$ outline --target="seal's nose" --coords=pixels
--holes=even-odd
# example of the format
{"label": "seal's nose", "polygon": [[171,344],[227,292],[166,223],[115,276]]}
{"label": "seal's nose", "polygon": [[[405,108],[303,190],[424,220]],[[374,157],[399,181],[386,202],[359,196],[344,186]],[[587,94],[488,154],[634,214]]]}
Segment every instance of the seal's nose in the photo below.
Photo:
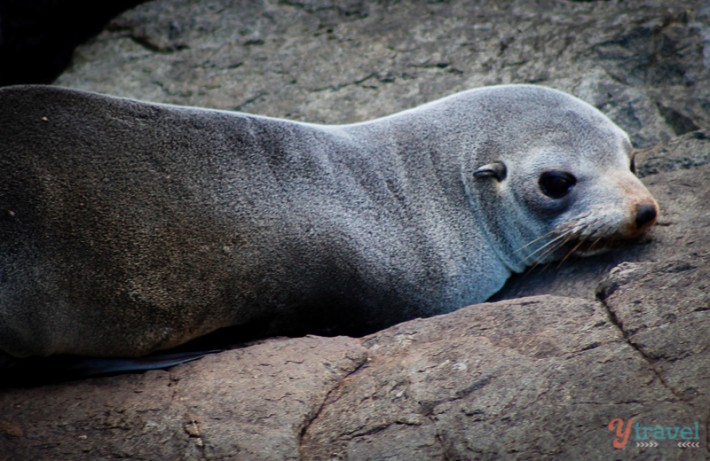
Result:
{"label": "seal's nose", "polygon": [[637,207],[636,212],[635,223],[637,230],[641,230],[652,225],[655,221],[657,216],[657,210],[655,204],[643,204]]}

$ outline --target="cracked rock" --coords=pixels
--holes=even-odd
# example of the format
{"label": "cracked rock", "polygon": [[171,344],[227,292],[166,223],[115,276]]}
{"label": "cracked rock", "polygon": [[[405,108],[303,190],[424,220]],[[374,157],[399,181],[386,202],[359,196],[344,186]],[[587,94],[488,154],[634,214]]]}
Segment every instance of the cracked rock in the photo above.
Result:
{"label": "cracked rock", "polygon": [[[346,380],[304,437],[303,459],[407,459],[407,453],[420,453],[423,459],[540,459],[521,453],[541,454],[559,459],[585,459],[591,446],[608,444],[608,435],[595,427],[621,413],[652,417],[659,412],[676,410],[673,395],[656,376],[643,357],[625,343],[621,333],[609,319],[601,303],[571,298],[541,297],[478,305],[432,319],[411,321],[364,339],[370,353],[369,365]],[[419,415],[416,424],[408,423],[412,415]],[[632,387],[631,382],[644,384]]]}
{"label": "cracked rock", "polygon": [[[617,252],[538,267],[513,278],[492,301],[428,319],[416,319],[362,338],[275,338],[213,355],[172,369],[23,388],[0,389],[0,461],[19,459],[228,459],[271,460],[552,459],[697,460],[710,458],[710,273],[710,180],[710,86],[709,9],[698,0],[629,2],[527,2],[513,0],[422,2],[300,0],[296,1],[154,0],[116,17],[101,34],[76,51],[72,66],[55,82],[62,85],[153,101],[246,111],[313,122],[348,123],[390,114],[465,89],[495,83],[538,83],[568,91],[597,106],[628,131],[639,151],[635,161],[640,175],[661,205],[660,221],[649,237]],[[614,448],[610,421],[631,419],[644,427],[697,426],[701,437],[682,449],[673,440],[630,440],[624,449]]]}
{"label": "cracked rock", "polygon": [[710,348],[710,324],[707,320],[710,313],[710,252],[706,250],[686,257],[639,265],[632,271],[612,272],[604,286],[615,286],[614,290],[601,289],[600,298],[613,314],[628,341],[644,355],[678,396],[693,406],[710,407],[710,361],[706,360]]}

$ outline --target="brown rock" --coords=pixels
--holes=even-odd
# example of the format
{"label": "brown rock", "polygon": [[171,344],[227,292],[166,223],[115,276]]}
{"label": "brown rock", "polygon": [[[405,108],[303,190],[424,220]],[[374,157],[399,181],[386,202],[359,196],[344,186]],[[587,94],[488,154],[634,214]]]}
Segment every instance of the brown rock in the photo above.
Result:
{"label": "brown rock", "polygon": [[151,459],[199,459],[206,457],[258,460],[298,458],[300,433],[317,412],[328,394],[345,377],[363,364],[367,354],[358,340],[349,338],[301,338],[272,340],[246,348],[206,357],[200,361],[167,371],[156,371],[21,390],[4,390],[0,392],[0,410],[4,421],[0,428],[0,451],[9,459],[104,459],[116,457]]}
{"label": "brown rock", "polygon": [[[365,339],[371,355],[368,365],[346,379],[305,433],[303,459],[407,459],[408,453],[421,453],[424,459],[606,459],[614,457],[611,434],[605,426],[614,418],[635,416],[637,420],[653,420],[669,415],[691,422],[694,409],[674,403],[675,398],[640,352],[629,345],[601,303],[569,298],[543,296],[474,306],[434,319],[409,322]],[[646,459],[643,454],[624,459]]]}
{"label": "brown rock", "polygon": [[[608,2],[556,2],[553,7],[535,2],[381,2],[312,0],[276,2],[153,0],[115,19],[103,33],[76,53],[73,67],[58,80],[59,84],[148,100],[240,110],[317,122],[351,122],[387,114],[480,84],[535,82],[573,92],[608,113],[644,148],[637,158],[640,173],[662,206],[659,224],[648,239],[617,253],[534,269],[512,280],[494,302],[473,306],[439,317],[414,320],[363,338],[323,338],[275,339],[218,354],[173,369],[30,388],[0,390],[0,459],[351,459],[630,459],[706,460],[709,456],[710,350],[709,248],[710,78],[708,8],[698,1]],[[699,427],[699,447],[680,448],[675,440],[659,440],[657,447],[637,446],[635,428],[623,450],[612,447],[616,434],[607,427],[614,418],[637,422],[641,436],[657,427]]]}

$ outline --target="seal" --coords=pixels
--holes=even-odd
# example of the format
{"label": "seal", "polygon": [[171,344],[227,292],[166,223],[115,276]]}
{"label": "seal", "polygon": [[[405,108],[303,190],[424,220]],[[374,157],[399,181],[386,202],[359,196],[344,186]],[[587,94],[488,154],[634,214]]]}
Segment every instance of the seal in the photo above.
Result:
{"label": "seal", "polygon": [[512,272],[574,254],[590,254],[616,246],[647,231],[657,221],[658,205],[632,171],[632,148],[627,135],[599,111],[569,94],[538,86],[510,85],[470,90],[387,117],[353,125],[325,126],[233,112],[156,104],[49,86],[20,86],[0,89],[0,349],[6,356],[21,357],[66,354],[109,357],[136,356],[171,347],[223,327],[263,322],[269,332],[361,333],[416,317],[440,314],[483,301],[500,289]]}

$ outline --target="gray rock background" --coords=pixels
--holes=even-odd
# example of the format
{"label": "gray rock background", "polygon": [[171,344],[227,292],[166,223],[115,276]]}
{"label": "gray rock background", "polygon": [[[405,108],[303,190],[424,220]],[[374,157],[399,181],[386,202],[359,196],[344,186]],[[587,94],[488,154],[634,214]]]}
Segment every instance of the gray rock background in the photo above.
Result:
{"label": "gray rock background", "polygon": [[[698,460],[710,458],[710,211],[710,6],[700,1],[448,1],[430,2],[302,1],[154,0],[116,17],[101,34],[76,51],[73,66],[57,79],[57,84],[147,100],[238,110],[315,122],[353,122],[395,112],[464,89],[498,83],[538,83],[568,91],[599,107],[630,133],[639,150],[638,169],[663,209],[657,228],[647,240],[614,254],[540,267],[512,279],[494,302],[468,307],[445,316],[414,320],[362,338],[273,338],[168,370],[21,389],[0,389],[0,460],[43,459],[409,459],[661,459]],[[632,419],[643,426],[688,426],[699,423],[699,446],[682,448],[668,439],[653,447],[637,446],[633,433],[625,449],[612,448],[613,433],[606,427],[613,418]]]}

